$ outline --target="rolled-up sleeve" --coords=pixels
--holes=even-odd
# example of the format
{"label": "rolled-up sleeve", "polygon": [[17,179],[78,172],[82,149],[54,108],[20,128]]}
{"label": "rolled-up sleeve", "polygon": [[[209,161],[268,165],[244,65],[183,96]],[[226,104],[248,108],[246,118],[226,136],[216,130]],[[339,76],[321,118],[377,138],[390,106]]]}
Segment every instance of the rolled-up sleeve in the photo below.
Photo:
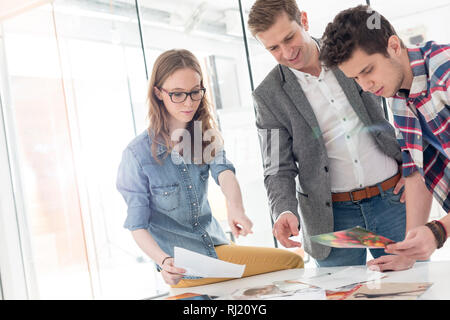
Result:
{"label": "rolled-up sleeve", "polygon": [[402,175],[403,177],[407,177],[411,175],[413,173],[417,171],[418,171],[417,167],[414,162],[411,156],[409,151],[405,150],[406,151],[402,151]]}
{"label": "rolled-up sleeve", "polygon": [[217,185],[220,185],[219,182],[218,178],[220,173],[226,170],[230,170],[234,173],[236,172],[235,169],[234,165],[226,158],[226,154],[224,149],[218,152],[217,153],[214,159],[209,163],[211,174]]}
{"label": "rolled-up sleeve", "polygon": [[138,229],[147,229],[149,224],[150,214],[149,182],[147,177],[144,173],[141,166],[132,151],[128,148],[123,152],[121,162],[119,166],[117,179],[116,183],[116,187],[123,197],[127,206],[127,216],[124,225],[124,227],[132,231]]}

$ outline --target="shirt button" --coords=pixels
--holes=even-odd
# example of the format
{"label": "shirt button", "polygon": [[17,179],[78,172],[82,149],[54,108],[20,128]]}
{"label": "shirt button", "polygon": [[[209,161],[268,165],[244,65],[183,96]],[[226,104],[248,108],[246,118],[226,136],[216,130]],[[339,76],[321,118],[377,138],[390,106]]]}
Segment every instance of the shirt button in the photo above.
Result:
{"label": "shirt button", "polygon": [[335,100],[331,99],[331,103],[334,103],[334,101]]}
{"label": "shirt button", "polygon": [[358,163],[358,160],[354,160],[355,163]]}
{"label": "shirt button", "polygon": [[419,135],[417,135],[417,139],[420,139],[422,137]]}
{"label": "shirt button", "polygon": [[326,202],[326,206],[329,207],[331,206],[330,202]]}
{"label": "shirt button", "polygon": [[203,233],[202,237],[206,237],[208,235],[204,234]]}
{"label": "shirt button", "polygon": [[208,247],[211,247],[213,245],[209,244],[208,243]]}
{"label": "shirt button", "polygon": [[186,168],[183,168],[184,173],[186,170]]}
{"label": "shirt button", "polygon": [[168,192],[164,192],[164,195],[168,195]]}
{"label": "shirt button", "polygon": [[195,201],[194,203],[192,203],[193,206],[197,206],[196,205]]}
{"label": "shirt button", "polygon": [[325,172],[328,172],[329,170],[327,166],[324,167]]}
{"label": "shirt button", "polygon": [[346,118],[341,119],[344,121],[346,121]]}
{"label": "shirt button", "polygon": [[187,187],[190,189],[193,187],[190,185]]}
{"label": "shirt button", "polygon": [[350,139],[350,136],[348,135],[345,137],[348,139]]}
{"label": "shirt button", "polygon": [[197,226],[198,224],[199,223],[194,223],[194,226]]}

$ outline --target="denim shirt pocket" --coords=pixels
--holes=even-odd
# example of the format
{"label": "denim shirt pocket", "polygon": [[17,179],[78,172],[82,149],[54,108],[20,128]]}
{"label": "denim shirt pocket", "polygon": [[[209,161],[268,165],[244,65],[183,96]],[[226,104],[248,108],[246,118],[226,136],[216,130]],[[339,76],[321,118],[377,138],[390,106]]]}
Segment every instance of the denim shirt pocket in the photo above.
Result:
{"label": "denim shirt pocket", "polygon": [[209,176],[209,166],[207,165],[201,165],[200,168],[200,177],[203,182],[208,180]]}
{"label": "denim shirt pocket", "polygon": [[152,196],[152,202],[154,203],[155,207],[159,209],[164,212],[171,212],[178,208],[180,204],[180,187],[178,183],[174,183],[169,185],[157,186],[151,186],[150,188]]}

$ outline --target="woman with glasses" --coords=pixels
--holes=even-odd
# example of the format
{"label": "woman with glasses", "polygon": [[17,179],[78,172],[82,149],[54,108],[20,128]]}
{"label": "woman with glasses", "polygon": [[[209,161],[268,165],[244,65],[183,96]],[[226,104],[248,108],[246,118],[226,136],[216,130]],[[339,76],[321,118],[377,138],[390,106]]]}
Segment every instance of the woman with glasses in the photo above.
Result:
{"label": "woman with glasses", "polygon": [[130,142],[123,153],[117,179],[117,188],[124,198],[128,208],[124,227],[130,230],[137,244],[156,264],[165,282],[175,287],[187,287],[228,280],[223,278],[201,278],[183,275],[185,270],[175,267],[173,258],[174,247],[180,247],[211,257],[234,263],[246,265],[243,277],[257,274],[286,269],[303,267],[302,257],[285,249],[239,246],[229,241],[218,222],[213,216],[208,202],[207,185],[210,174],[224,194],[229,225],[234,236],[252,234],[252,223],[245,214],[240,188],[235,175],[235,168],[227,158],[223,149],[223,142],[211,113],[211,107],[206,96],[202,73],[199,62],[192,53],[186,50],[169,50],[160,55],[155,62],[148,88],[149,128]]}

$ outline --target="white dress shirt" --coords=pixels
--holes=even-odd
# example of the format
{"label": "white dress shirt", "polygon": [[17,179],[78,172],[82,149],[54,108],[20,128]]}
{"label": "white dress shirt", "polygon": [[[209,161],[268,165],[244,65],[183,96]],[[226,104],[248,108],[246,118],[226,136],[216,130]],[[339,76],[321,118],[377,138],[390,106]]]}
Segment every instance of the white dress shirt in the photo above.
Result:
{"label": "white dress shirt", "polygon": [[398,171],[398,165],[396,161],[382,152],[365,126],[354,111],[332,71],[322,66],[321,74],[317,77],[291,68],[311,105],[319,124],[329,160],[331,187],[333,193],[349,191],[375,185],[395,175]]}

